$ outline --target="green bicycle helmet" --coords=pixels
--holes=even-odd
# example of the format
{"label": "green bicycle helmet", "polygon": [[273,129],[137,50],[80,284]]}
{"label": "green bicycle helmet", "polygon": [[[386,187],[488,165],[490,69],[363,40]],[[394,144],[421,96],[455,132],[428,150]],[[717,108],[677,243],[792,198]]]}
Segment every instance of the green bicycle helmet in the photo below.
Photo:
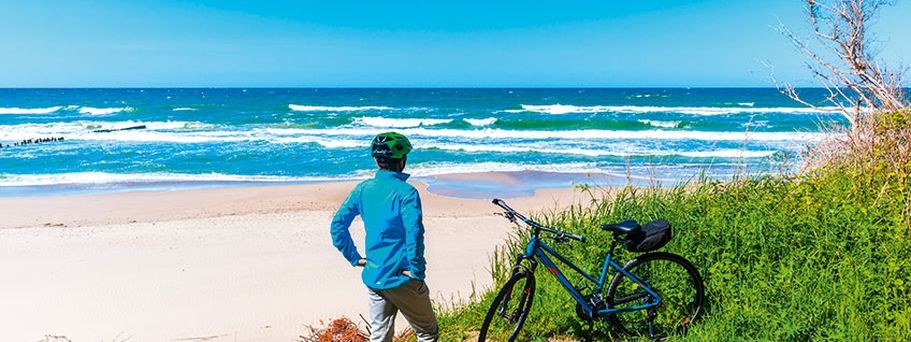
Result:
{"label": "green bicycle helmet", "polygon": [[412,150],[412,146],[409,140],[404,135],[394,132],[386,132],[378,135],[372,140],[371,147],[371,153],[373,157],[382,160],[397,159],[401,159],[407,155]]}

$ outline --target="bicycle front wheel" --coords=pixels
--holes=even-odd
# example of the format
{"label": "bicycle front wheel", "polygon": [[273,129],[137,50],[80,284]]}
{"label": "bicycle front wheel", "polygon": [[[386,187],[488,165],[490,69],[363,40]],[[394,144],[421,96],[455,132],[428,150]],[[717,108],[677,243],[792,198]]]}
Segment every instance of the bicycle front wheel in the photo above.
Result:
{"label": "bicycle front wheel", "polygon": [[515,273],[500,290],[494,299],[487,313],[481,328],[478,341],[512,342],[516,340],[532,306],[535,290],[535,281],[533,273],[522,271]]}
{"label": "bicycle front wheel", "polygon": [[[696,268],[687,260],[681,256],[669,253],[660,252],[642,255],[632,260],[624,266],[625,270],[637,277],[650,287],[662,299],[662,303],[655,307],[648,309],[617,313],[611,316],[610,320],[617,329],[626,334],[648,336],[654,339],[663,339],[673,334],[685,334],[689,324],[702,312],[704,297],[704,284]],[[609,285],[606,301],[610,308],[631,308],[651,302],[655,299],[629,278],[618,272]]]}

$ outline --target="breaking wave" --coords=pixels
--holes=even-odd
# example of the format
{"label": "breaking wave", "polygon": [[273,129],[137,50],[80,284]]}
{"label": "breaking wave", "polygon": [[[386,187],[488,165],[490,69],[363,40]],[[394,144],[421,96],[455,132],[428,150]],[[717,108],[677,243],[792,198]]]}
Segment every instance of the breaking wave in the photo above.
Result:
{"label": "breaking wave", "polygon": [[685,151],[663,150],[620,150],[573,148],[541,148],[533,146],[513,146],[478,144],[431,144],[420,148],[454,151],[476,152],[515,153],[533,153],[573,155],[578,155],[592,157],[608,156],[623,157],[668,156],[675,156],[695,158],[757,158],[768,157],[774,154],[774,151],[752,151],[737,149],[730,149],[711,151]]}
{"label": "breaking wave", "polygon": [[462,120],[473,126],[479,127],[488,126],[493,124],[497,122],[497,118],[472,119],[466,118]]}
{"label": "breaking wave", "polygon": [[677,128],[681,123],[681,121],[663,121],[657,120],[639,119],[638,122],[655,127],[664,128]]}
{"label": "breaking wave", "polygon": [[[144,136],[152,138],[157,134],[162,134],[161,139],[151,139],[147,141],[167,141],[168,135],[177,135],[181,133],[170,133],[162,131],[188,130],[186,131],[197,130],[215,129],[220,126],[206,123],[187,121],[157,121],[151,122],[129,121],[112,122],[92,121],[77,121],[73,122],[63,122],[40,124],[0,125],[0,140],[16,141],[49,136],[62,136],[67,139],[80,140],[121,140],[130,141],[129,135]],[[117,130],[145,125],[145,129],[119,132]],[[107,130],[111,132],[94,132],[99,130]]]}
{"label": "breaking wave", "polygon": [[381,110],[395,110],[396,108],[389,107],[385,106],[315,106],[305,105],[289,104],[288,106],[290,110],[297,111],[358,111]]}
{"label": "breaking wave", "polygon": [[416,177],[421,177],[450,174],[478,173],[483,172],[511,172],[530,171],[553,172],[582,173],[588,173],[605,172],[595,163],[573,163],[551,164],[531,164],[499,162],[464,163],[446,162],[423,162],[410,165],[408,173]]}
{"label": "breaking wave", "polygon": [[452,119],[430,119],[408,118],[402,118],[398,119],[379,117],[360,117],[352,119],[354,123],[367,126],[389,128],[405,128],[436,125],[450,123],[454,120]]}
{"label": "breaking wave", "polygon": [[[819,132],[749,132],[669,130],[664,129],[642,130],[609,130],[591,129],[569,130],[512,130],[485,128],[481,129],[433,129],[420,126],[443,123],[420,121],[425,119],[414,119],[419,121],[393,121],[365,122],[371,127],[303,128],[233,127],[193,121],[121,121],[117,122],[89,121],[63,122],[35,124],[0,125],[0,140],[13,141],[50,136],[61,136],[68,140],[191,143],[246,141],[263,141],[277,143],[318,143],[327,147],[348,147],[361,146],[377,133],[380,127],[396,127],[396,131],[411,137],[424,140],[430,145],[436,145],[443,149],[458,149],[470,151],[476,148],[469,145],[453,148],[443,144],[473,141],[478,145],[489,144],[504,152],[521,152],[515,149],[515,144],[530,143],[540,140],[578,144],[582,142],[615,142],[624,140],[657,141],[705,141],[738,142],[749,141],[810,143],[824,140],[826,133]],[[569,154],[602,155],[605,152],[566,152],[570,150],[559,148]],[[674,122],[652,122],[648,124],[669,128]],[[123,131],[117,130],[139,127],[143,128]]]}
{"label": "breaking wave", "polygon": [[78,112],[82,114],[97,115],[108,115],[117,113],[122,112],[128,112],[133,111],[133,107],[121,107],[105,108],[85,107],[81,107]]}
{"label": "breaking wave", "polygon": [[521,109],[510,109],[501,111],[509,113],[534,112],[557,115],[579,113],[610,113],[633,114],[656,113],[673,113],[695,115],[721,115],[744,114],[763,114],[767,113],[790,114],[814,114],[831,113],[837,111],[837,107],[810,108],[800,107],[672,107],[650,106],[581,106],[557,104],[551,105],[521,105]]}
{"label": "breaking wave", "polygon": [[48,114],[56,112],[64,108],[62,106],[52,106],[54,107],[38,108],[30,108],[8,107],[0,107],[0,114],[24,115],[41,114]]}
{"label": "breaking wave", "polygon": [[135,109],[131,107],[97,108],[93,107],[84,107],[73,105],[68,106],[57,106],[38,108],[3,107],[0,107],[0,115],[4,114],[21,115],[28,115],[51,114],[63,111],[73,111],[78,109],[77,113],[92,115],[108,115],[116,113],[133,111]]}
{"label": "breaking wave", "polygon": [[[408,136],[483,139],[563,139],[568,138],[584,140],[612,140],[635,139],[660,140],[690,140],[713,141],[819,141],[825,138],[826,134],[819,132],[742,132],[720,131],[698,131],[638,130],[599,130],[595,129],[579,130],[524,130],[478,129],[471,130],[445,129],[410,128],[397,131]],[[267,132],[277,135],[353,136],[371,136],[378,133],[374,130],[361,128],[296,129],[292,128],[268,128]]]}
{"label": "breaking wave", "polygon": [[[386,128],[409,128],[433,126],[452,123],[455,119],[409,118],[396,118],[374,117],[357,117],[352,120],[354,124],[373,127]],[[473,126],[480,127],[489,126],[498,120],[494,118],[474,119],[466,118],[461,120]]]}

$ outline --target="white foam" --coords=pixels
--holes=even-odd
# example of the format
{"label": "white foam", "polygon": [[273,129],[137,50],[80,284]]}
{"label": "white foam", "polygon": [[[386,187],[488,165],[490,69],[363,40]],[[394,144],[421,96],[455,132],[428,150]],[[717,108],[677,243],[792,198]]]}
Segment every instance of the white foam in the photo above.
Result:
{"label": "white foam", "polygon": [[837,112],[840,108],[834,107],[811,108],[801,107],[758,107],[754,108],[734,107],[672,107],[650,106],[580,106],[557,104],[551,105],[522,105],[522,109],[503,110],[503,112],[515,113],[526,112],[536,112],[556,115],[578,113],[617,113],[630,114],[653,113],[673,113],[695,115],[716,115],[777,113],[786,114],[816,114]]}
{"label": "white foam", "polygon": [[768,120],[756,120],[754,121],[746,122],[740,125],[746,129],[754,129],[759,127],[770,128],[775,126],[771,125],[770,125]]}
{"label": "white foam", "polygon": [[453,119],[432,119],[410,118],[400,118],[368,117],[359,117],[353,119],[354,123],[373,127],[394,128],[405,128],[436,125],[449,123],[453,121]]}
{"label": "white foam", "polygon": [[[74,122],[61,122],[41,124],[0,125],[0,140],[18,141],[37,137],[54,136],[62,136],[67,139],[78,140],[130,140],[130,135],[148,137],[152,141],[158,141],[161,139],[153,139],[155,134],[162,134],[179,135],[179,133],[171,133],[159,132],[165,130],[190,130],[213,129],[218,126],[201,122],[171,121],[142,122],[136,121],[104,122],[100,121],[78,121]],[[103,132],[95,133],[96,130],[115,130],[143,125],[146,125],[146,129],[117,132]]]}
{"label": "white foam", "polygon": [[[825,138],[825,133],[819,132],[731,132],[667,130],[555,130],[522,130],[482,129],[469,130],[447,129],[407,128],[398,131],[408,136],[483,139],[564,139],[568,138],[586,140],[630,140],[637,139],[660,140],[691,140],[714,141],[819,141]],[[277,135],[357,136],[362,137],[368,137],[376,134],[377,130],[357,128],[299,129],[287,128],[268,128],[267,132]]]}
{"label": "white foam", "polygon": [[[444,143],[429,141],[415,141],[415,148],[423,150],[430,149],[449,151],[474,152],[563,154],[577,155],[593,157],[606,156],[628,157],[643,156],[677,156],[697,158],[758,158],[772,156],[776,151],[752,151],[737,149],[731,149],[708,151],[684,151],[639,149],[632,147],[624,147],[612,149],[604,148],[578,148],[574,147],[556,148],[542,148],[536,144],[515,144],[511,145],[493,144],[470,144]],[[303,136],[291,138],[279,138],[274,142],[283,143],[315,143],[327,148],[365,148],[369,146],[369,141],[362,139],[328,139],[310,136]]]}
{"label": "white foam", "polygon": [[542,148],[534,146],[517,146],[474,144],[431,144],[418,145],[420,149],[428,149],[432,148],[453,151],[508,153],[531,153],[580,155],[592,157],[607,156],[627,157],[642,156],[678,156],[698,158],[759,158],[774,155],[774,151],[719,150],[711,151],[684,151],[662,150],[618,150],[574,148]]}
{"label": "white foam", "polygon": [[197,109],[196,108],[184,107],[180,107],[172,109],[172,111],[197,111]]}
{"label": "white foam", "polygon": [[395,110],[395,108],[383,106],[312,106],[306,105],[288,104],[289,109],[296,111],[357,111],[380,110]]}
{"label": "white foam", "polygon": [[739,102],[738,105],[742,106],[751,107],[752,107],[756,104],[753,102]]}
{"label": "white foam", "polygon": [[[462,174],[492,172],[517,172],[530,171],[564,173],[576,173],[587,174],[596,173],[604,175],[610,175],[624,178],[645,179],[656,179],[652,176],[641,177],[643,176],[628,175],[627,171],[637,172],[672,169],[701,168],[708,167],[703,163],[677,163],[665,165],[627,165],[615,166],[588,162],[535,164],[492,162],[470,163],[444,162],[418,162],[413,165],[409,164],[407,172],[415,177],[426,177],[451,174]],[[375,171],[371,170],[365,170],[358,173],[360,175],[369,176]],[[736,165],[738,164],[725,164],[716,161],[712,166]],[[664,180],[674,181],[678,179],[668,178]]]}
{"label": "white foam", "polygon": [[422,177],[447,174],[456,174],[490,172],[510,172],[533,171],[551,172],[574,173],[590,173],[605,172],[594,163],[574,163],[552,164],[531,164],[509,163],[493,162],[471,163],[435,162],[424,162],[411,165],[409,165],[407,172],[413,176],[418,177]]}
{"label": "white foam", "polygon": [[47,174],[0,174],[0,187],[23,186],[38,186],[80,184],[154,183],[173,182],[294,182],[339,180],[343,177],[301,177],[254,175],[239,175],[215,173],[199,174],[171,173],[118,173],[96,172],[75,172],[71,173]]}
{"label": "white foam", "polygon": [[638,121],[638,122],[649,125],[654,127],[667,128],[675,128],[682,122],[680,121],[665,121],[655,120],[641,119],[636,121]]}
{"label": "white foam", "polygon": [[108,115],[117,113],[122,112],[129,112],[133,110],[133,108],[129,107],[100,108],[88,107],[80,107],[79,113],[85,114],[96,115]]}
{"label": "white foam", "polygon": [[669,96],[666,94],[637,94],[639,95],[635,95],[632,97],[639,98],[649,98],[656,97],[665,98]]}
{"label": "white foam", "polygon": [[369,146],[369,141],[342,139],[329,139],[312,136],[301,136],[297,137],[276,138],[272,141],[276,143],[316,143],[327,148],[360,148]]}
{"label": "white foam", "polygon": [[475,119],[466,118],[462,120],[474,126],[479,127],[488,126],[494,124],[497,120],[497,118],[493,118]]}
{"label": "white foam", "polygon": [[[486,129],[465,130],[449,129],[404,128],[396,130],[413,138],[417,147],[476,152],[501,152],[505,153],[532,152],[594,156],[660,155],[665,154],[700,157],[702,155],[685,152],[639,151],[632,147],[622,147],[619,143],[638,140],[650,141],[663,140],[732,141],[774,141],[804,143],[825,139],[825,133],[769,132],[725,132],[666,130],[621,131],[593,130],[547,131]],[[298,129],[284,128],[257,128],[242,130],[219,130],[219,126],[198,122],[173,121],[153,122],[87,122],[36,124],[0,125],[0,141],[14,141],[49,136],[62,136],[68,141],[108,141],[188,143],[262,141],[274,143],[316,143],[328,148],[365,148],[378,130],[369,128]],[[131,127],[146,124],[146,129],[106,132],[95,132],[99,130],[113,130]],[[716,151],[714,156],[727,156],[737,154],[732,152],[722,155]],[[540,140],[552,140],[551,144],[541,145]],[[754,153],[746,156],[759,156]],[[761,152],[763,156],[770,153]]]}
{"label": "white foam", "polygon": [[62,106],[52,106],[54,107],[38,108],[30,108],[8,107],[0,107],[0,114],[22,115],[43,114],[48,114],[56,112],[64,108]]}
{"label": "white foam", "polygon": [[152,142],[193,143],[222,142],[261,141],[267,141],[271,140],[269,137],[257,135],[255,131],[240,131],[236,132],[224,131],[169,132],[165,132],[152,130],[130,130],[128,131],[121,131],[98,133],[94,133],[72,136],[65,136],[69,140],[104,141]]}

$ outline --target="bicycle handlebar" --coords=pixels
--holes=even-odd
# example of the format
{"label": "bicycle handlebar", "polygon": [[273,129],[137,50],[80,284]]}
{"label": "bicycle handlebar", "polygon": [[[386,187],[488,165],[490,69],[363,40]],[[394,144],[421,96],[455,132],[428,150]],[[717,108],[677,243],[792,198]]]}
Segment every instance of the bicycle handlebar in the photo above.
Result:
{"label": "bicycle handlebar", "polygon": [[493,199],[492,203],[504,209],[511,215],[518,218],[528,225],[534,228],[556,234],[555,239],[567,238],[581,242],[585,242],[586,238],[583,236],[569,233],[544,226],[527,218],[507,205],[506,202],[500,199]]}
{"label": "bicycle handlebar", "polygon": [[584,243],[586,240],[585,236],[577,235],[569,233],[563,232],[563,237],[564,237],[578,241]]}

